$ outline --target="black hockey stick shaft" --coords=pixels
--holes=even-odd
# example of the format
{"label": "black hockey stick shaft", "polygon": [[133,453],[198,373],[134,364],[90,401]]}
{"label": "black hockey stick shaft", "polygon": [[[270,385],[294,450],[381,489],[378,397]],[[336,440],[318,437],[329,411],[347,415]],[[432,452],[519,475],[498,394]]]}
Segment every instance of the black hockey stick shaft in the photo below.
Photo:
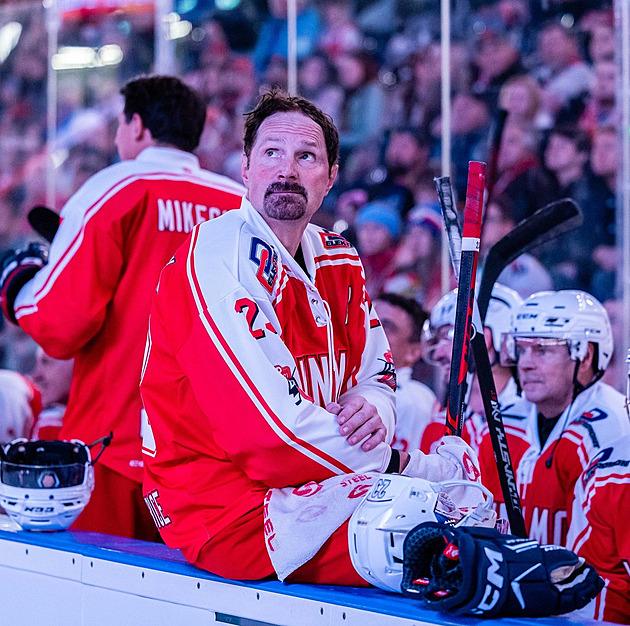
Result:
{"label": "black hockey stick shaft", "polygon": [[[471,339],[471,346],[477,371],[477,375],[487,421],[501,488],[511,532],[516,535],[525,538],[527,534],[513,466],[510,455],[494,379],[477,306],[475,301],[473,312],[473,324],[478,330]],[[462,234],[452,196],[452,188],[448,177],[435,179],[449,242],[451,257],[456,277],[459,278],[459,263],[458,252],[461,248]]]}
{"label": "black hockey stick shaft", "polygon": [[482,322],[484,321],[494,284],[505,267],[522,254],[559,236],[576,228],[582,224],[582,213],[576,202],[568,197],[546,205],[517,224],[514,229],[493,245],[486,256],[480,280],[477,301]]}
{"label": "black hockey stick shaft", "polygon": [[479,247],[486,164],[474,161],[469,163],[464,220],[461,257],[452,352],[446,409],[446,434],[462,436],[464,403],[467,379],[470,339],[473,332],[472,317],[477,263]]}

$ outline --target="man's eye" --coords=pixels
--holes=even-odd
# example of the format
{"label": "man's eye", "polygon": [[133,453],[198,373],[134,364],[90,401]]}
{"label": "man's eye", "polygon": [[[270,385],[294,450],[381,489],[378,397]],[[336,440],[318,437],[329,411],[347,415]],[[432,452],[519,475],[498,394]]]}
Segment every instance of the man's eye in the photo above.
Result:
{"label": "man's eye", "polygon": [[265,151],[265,155],[269,157],[273,157],[274,156],[277,154],[277,150],[275,149],[268,149]]}
{"label": "man's eye", "polygon": [[310,161],[313,161],[315,158],[315,156],[311,153],[305,153],[301,155],[302,160]]}

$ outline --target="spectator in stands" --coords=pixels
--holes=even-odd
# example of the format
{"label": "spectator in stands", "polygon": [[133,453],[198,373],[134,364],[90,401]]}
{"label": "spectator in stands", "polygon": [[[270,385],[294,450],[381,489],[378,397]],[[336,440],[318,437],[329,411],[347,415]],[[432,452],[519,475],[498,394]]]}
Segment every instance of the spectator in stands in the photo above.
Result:
{"label": "spectator in stands", "polygon": [[592,134],[597,126],[612,125],[619,122],[619,112],[616,108],[616,86],[617,67],[614,61],[599,61],[594,66],[594,81],[585,102],[585,107],[579,119],[579,127]]}
{"label": "spectator in stands", "polygon": [[591,61],[594,65],[603,61],[614,61],[615,57],[615,36],[613,28],[608,24],[596,24],[589,30],[588,52]]}
{"label": "spectator in stands", "polygon": [[[58,439],[70,393],[74,361],[73,359],[56,359],[46,354],[40,346],[36,353],[36,364],[31,376],[33,382],[41,394],[42,411],[37,415],[30,437],[32,439]],[[88,446],[93,442],[87,441]]]}
{"label": "spectator in stands", "polygon": [[[484,99],[473,94],[463,93],[457,93],[452,100],[451,124],[452,136],[452,159],[454,171],[453,175],[457,197],[464,198],[466,194],[468,163],[473,160],[484,160],[487,156],[487,141],[490,119],[487,105]],[[435,139],[440,137],[442,121],[440,117],[432,126],[431,133]]]}
{"label": "spectator in stands", "polygon": [[335,221],[333,226],[333,230],[342,234],[353,246],[358,247],[357,237],[355,224],[358,211],[368,202],[368,194],[366,190],[361,188],[355,188],[346,190],[340,194],[335,206]]}
{"label": "spectator in stands", "polygon": [[319,50],[323,51],[328,59],[334,60],[343,53],[359,50],[362,46],[362,35],[353,17],[352,4],[351,0],[320,0],[319,6],[323,23],[319,40],[317,46]]}
{"label": "spectator in stands", "polygon": [[499,17],[489,17],[478,21],[474,25],[483,29],[478,35],[475,43],[474,66],[474,81],[471,88],[473,93],[483,96],[490,110],[495,110],[499,97],[499,92],[503,84],[510,78],[521,74],[525,71],[521,61],[519,50],[512,42],[504,24]]}
{"label": "spectator in stands", "polygon": [[[551,277],[543,265],[531,254],[526,253],[521,255],[505,268],[500,275],[497,282],[516,291],[522,299],[537,291],[551,289],[553,285]],[[515,223],[513,216],[513,204],[507,195],[497,195],[490,199],[485,211],[480,248],[479,271],[483,272],[483,266],[487,253],[493,245],[514,229]]]}
{"label": "spectator in stands", "polygon": [[[277,56],[286,61],[287,57],[287,0],[268,0],[268,6],[270,14],[262,24],[253,54],[254,65],[258,76],[264,76],[272,59]],[[297,55],[300,59],[314,52],[321,29],[321,21],[316,7],[308,0],[297,0]]]}
{"label": "spectator in stands", "polygon": [[427,318],[427,312],[414,300],[397,294],[385,293],[377,297],[373,304],[387,338],[396,372],[396,409],[397,415],[395,431],[392,447],[405,451],[419,450],[423,431],[434,413],[441,408],[432,390],[426,385],[412,378],[412,368],[421,357],[422,348],[421,343],[423,325]]}
{"label": "spectator in stands", "polygon": [[504,128],[498,155],[497,168],[497,177],[492,188],[492,195],[502,195],[517,177],[531,168],[540,164],[537,153],[537,140],[536,133],[531,124],[514,120],[509,116]]}
{"label": "spectator in stands", "polygon": [[314,53],[301,60],[298,71],[298,84],[300,93],[319,107],[334,120],[339,119],[340,113],[344,98],[343,90],[337,83],[334,68],[327,56],[321,53]]}
{"label": "spectator in stands", "polygon": [[601,191],[602,224],[603,236],[601,243],[593,249],[592,258],[595,266],[592,278],[591,291],[600,301],[605,301],[614,296],[616,270],[619,264],[619,255],[616,246],[616,209],[617,179],[619,167],[619,138],[616,128],[608,126],[596,128],[592,143],[591,160],[591,168],[596,177],[592,184],[597,184]]}
{"label": "spectator in stands", "polygon": [[415,196],[416,188],[423,179],[429,179],[431,182],[433,177],[428,166],[428,138],[417,128],[399,128],[391,131],[385,149],[384,163],[387,173],[385,180],[370,189],[372,198],[385,201],[396,209],[403,220],[415,203]]}
{"label": "spectator in stands", "polygon": [[397,72],[398,82],[388,93],[386,109],[387,115],[384,124],[386,128],[405,127],[427,128],[439,116],[441,103],[441,81],[440,48],[439,44],[431,43],[410,54]]}
{"label": "spectator in stands", "polygon": [[378,65],[373,55],[366,51],[355,51],[342,54],[334,61],[340,84],[345,93],[344,101],[339,121],[340,144],[342,157],[361,144],[380,137],[384,107],[384,94],[383,89],[378,80]]}
{"label": "spectator in stands", "polygon": [[554,118],[562,108],[567,107],[573,98],[582,98],[589,89],[593,75],[591,70],[581,58],[575,33],[563,26],[558,22],[551,22],[541,29],[539,38],[538,55],[540,59],[541,65],[537,70],[537,78],[543,83],[543,110]]}
{"label": "spectator in stands", "polygon": [[420,205],[408,213],[405,230],[395,257],[395,274],[385,282],[385,289],[390,292],[401,294],[413,299],[429,311],[440,298],[442,294],[440,254],[443,225],[441,217],[433,205]]}
{"label": "spectator in stands", "polygon": [[528,75],[520,75],[509,79],[503,86],[500,92],[498,105],[508,112],[508,118],[511,122],[529,125],[537,129],[548,128],[552,123],[552,119],[541,112],[542,98],[542,89],[534,78]]}
{"label": "spectator in stands", "polygon": [[386,280],[393,276],[395,269],[396,248],[401,229],[401,219],[397,211],[387,203],[379,201],[372,201],[359,210],[355,220],[355,224],[359,253],[364,266],[366,289],[370,297],[374,298],[382,292]]}

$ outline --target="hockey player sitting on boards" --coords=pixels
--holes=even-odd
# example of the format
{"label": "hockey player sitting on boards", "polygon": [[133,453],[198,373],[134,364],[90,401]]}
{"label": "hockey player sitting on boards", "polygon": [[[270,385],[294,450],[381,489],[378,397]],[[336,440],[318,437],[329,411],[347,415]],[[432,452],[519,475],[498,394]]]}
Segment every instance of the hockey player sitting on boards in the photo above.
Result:
{"label": "hockey player sitting on boards", "polygon": [[[274,91],[265,94],[246,120],[242,172],[247,192],[240,209],[194,229],[190,238],[163,270],[152,308],[141,389],[148,420],[144,431],[145,498],[166,545],[179,548],[190,562],[221,576],[237,579],[260,579],[274,576],[287,581],[367,586],[364,570],[350,551],[348,520],[368,492],[377,507],[394,480],[403,498],[408,481],[460,481],[427,490],[427,507],[412,507],[423,519],[436,520],[437,492],[451,490],[440,500],[441,510],[457,521],[466,517],[453,502],[465,507],[481,523],[493,522],[485,513],[478,485],[476,454],[458,437],[445,437],[433,455],[391,450],[395,415],[395,373],[385,335],[367,297],[361,263],[354,248],[340,236],[308,223],[337,178],[338,134],[330,119],[305,99]],[[378,527],[374,531],[382,541],[387,537]],[[402,577],[400,553],[397,557],[398,574]]]}

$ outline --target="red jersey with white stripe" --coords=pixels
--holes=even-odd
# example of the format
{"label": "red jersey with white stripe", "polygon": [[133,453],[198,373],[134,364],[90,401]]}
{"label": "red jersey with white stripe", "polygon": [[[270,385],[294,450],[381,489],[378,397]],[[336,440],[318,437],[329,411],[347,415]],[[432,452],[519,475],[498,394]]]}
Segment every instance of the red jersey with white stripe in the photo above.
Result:
{"label": "red jersey with white stripe", "polygon": [[576,481],[598,453],[612,443],[630,432],[630,423],[625,412],[625,397],[607,384],[598,382],[578,395],[574,401],[561,415],[544,445],[540,444],[535,406],[527,421],[526,439],[531,444],[520,460],[517,470],[517,480],[527,529],[530,537],[544,544],[566,545],[566,541]]}
{"label": "red jersey with white stripe", "polygon": [[60,435],[64,439],[77,438],[88,443],[113,431],[113,443],[98,462],[133,480],[142,481],[140,425],[141,398],[138,389],[151,300],[161,269],[186,238],[195,225],[239,206],[244,188],[229,179],[201,170],[196,156],[173,148],[148,147],[136,159],[111,166],[91,177],[61,210],[61,225],[50,247],[49,263],[20,292],[14,304],[19,325],[39,343],[50,356],[63,359],[76,358],[69,401]]}
{"label": "red jersey with white stripe", "polygon": [[240,520],[262,505],[268,488],[298,486],[347,472],[385,471],[392,451],[386,442],[367,452],[349,444],[340,433],[336,417],[322,408],[329,402],[361,395],[378,408],[391,440],[394,428],[394,371],[385,334],[366,296],[363,269],[356,250],[338,235],[309,224],[300,241],[306,272],[284,248],[258,212],[244,198],[242,207],[194,230],[191,237],[162,272],[152,308],[141,390],[148,419],[143,445],[145,456],[145,498],[167,545],[180,548],[191,562],[196,561],[201,547],[225,528],[238,528]]}
{"label": "red jersey with white stripe", "polygon": [[596,568],[606,585],[598,597],[587,607],[594,612],[588,617],[613,622],[630,624],[630,533],[628,527],[630,520],[630,437],[626,437],[609,447],[602,449],[596,456],[576,484],[571,525],[567,540],[567,546]]}

